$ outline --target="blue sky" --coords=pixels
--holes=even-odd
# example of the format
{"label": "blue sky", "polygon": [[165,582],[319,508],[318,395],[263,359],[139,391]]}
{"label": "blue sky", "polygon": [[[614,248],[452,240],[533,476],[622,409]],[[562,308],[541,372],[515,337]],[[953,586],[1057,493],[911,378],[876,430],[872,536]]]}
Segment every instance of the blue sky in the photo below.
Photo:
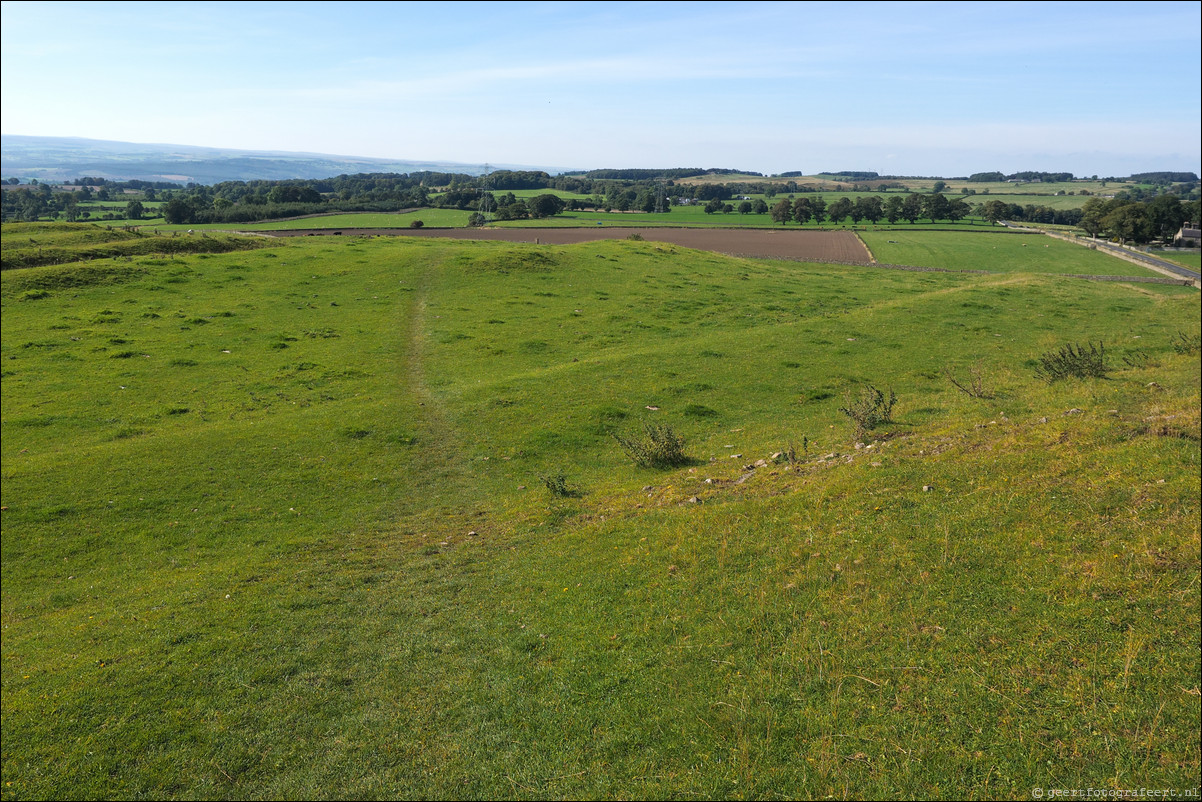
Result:
{"label": "blue sky", "polygon": [[1116,176],[1151,170],[1202,171],[1202,3],[988,3],[968,2],[810,3],[683,2],[659,3],[305,3],[139,3],[3,2],[0,73],[3,134],[69,136],[139,142],[565,168],[698,166],[739,168],[767,173],[855,169],[907,175],[960,175],[981,171],[1049,170]]}

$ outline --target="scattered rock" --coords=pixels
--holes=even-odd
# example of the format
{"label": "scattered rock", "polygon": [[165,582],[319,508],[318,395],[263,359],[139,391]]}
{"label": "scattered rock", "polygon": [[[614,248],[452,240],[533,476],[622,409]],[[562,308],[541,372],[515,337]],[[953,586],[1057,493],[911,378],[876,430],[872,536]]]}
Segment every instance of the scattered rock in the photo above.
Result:
{"label": "scattered rock", "polygon": [[934,488],[930,485],[924,485],[922,489],[924,493],[925,492],[931,492]]}
{"label": "scattered rock", "polygon": [[754,465],[755,468],[767,467],[768,463],[765,459],[760,459],[755,462]]}
{"label": "scattered rock", "polygon": [[1083,410],[1077,408],[1073,408],[1064,413],[1066,415],[1070,415],[1083,414]]}
{"label": "scattered rock", "polygon": [[471,537],[475,537],[478,536],[478,532],[477,532],[473,530],[467,533],[467,536]]}

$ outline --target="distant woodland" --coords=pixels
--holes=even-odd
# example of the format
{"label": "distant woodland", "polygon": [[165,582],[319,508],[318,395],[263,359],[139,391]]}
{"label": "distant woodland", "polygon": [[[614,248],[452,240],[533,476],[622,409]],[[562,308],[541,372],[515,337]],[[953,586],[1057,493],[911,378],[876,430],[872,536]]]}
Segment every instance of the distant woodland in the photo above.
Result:
{"label": "distant woodland", "polygon": [[[699,206],[707,212],[768,213],[776,224],[805,223],[955,222],[970,218],[1075,226],[1091,233],[1137,243],[1170,238],[1186,223],[1199,221],[1199,180],[1193,173],[1148,173],[1123,179],[1101,179],[1127,182],[1112,196],[1087,197],[1077,208],[1007,201],[1001,190],[989,198],[989,189],[962,188],[957,196],[946,192],[948,180],[974,183],[1025,184],[1024,194],[1040,194],[1036,186],[1075,180],[1068,173],[980,173],[961,179],[922,179],[925,189],[909,191],[915,179],[858,171],[818,174],[823,183],[798,181],[800,174],[769,177],[735,170],[678,168],[669,170],[609,169],[551,175],[542,171],[499,170],[480,176],[446,172],[364,173],[321,179],[228,181],[209,185],[133,180],[119,181],[87,176],[59,185],[6,179],[0,213],[4,221],[161,218],[168,224],[239,224],[333,212],[393,212],[425,208],[449,208],[473,211],[472,222],[545,218],[573,210],[667,213],[679,205]],[[832,191],[850,195],[832,199]]]}

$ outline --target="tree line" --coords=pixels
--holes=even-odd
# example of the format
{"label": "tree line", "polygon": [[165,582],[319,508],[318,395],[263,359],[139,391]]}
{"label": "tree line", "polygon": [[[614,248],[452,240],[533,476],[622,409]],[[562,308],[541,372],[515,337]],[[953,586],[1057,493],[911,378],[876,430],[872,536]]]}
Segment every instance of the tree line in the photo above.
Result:
{"label": "tree line", "polygon": [[1121,242],[1146,243],[1156,239],[1170,242],[1186,222],[1197,224],[1202,218],[1202,204],[1199,200],[1185,201],[1172,194],[1164,194],[1147,201],[1132,200],[1118,197],[1111,199],[1092,197],[1087,200],[1081,210],[1081,218],[1077,226],[1092,236],[1102,235]]}
{"label": "tree line", "polygon": [[769,213],[773,222],[784,225],[794,221],[802,225],[812,222],[820,224],[826,222],[838,225],[849,219],[855,225],[864,220],[874,225],[884,220],[891,224],[904,220],[913,225],[920,219],[928,219],[933,223],[942,221],[957,222],[971,215],[974,209],[961,198],[950,199],[940,193],[921,194],[911,193],[904,195],[894,194],[883,200],[874,194],[853,199],[842,197],[828,203],[821,195],[813,198],[802,197],[781,199],[771,206]]}
{"label": "tree line", "polygon": [[[553,177],[544,172],[499,170],[483,176],[424,171],[407,174],[367,173],[320,179],[236,181],[207,185],[136,181],[119,182],[90,176],[72,182],[77,191],[56,191],[49,185],[5,186],[0,214],[3,220],[86,219],[91,212],[79,206],[83,201],[126,199],[128,189],[141,194],[116,208],[128,219],[141,220],[147,210],[142,201],[162,199],[161,215],[171,224],[244,223],[336,211],[391,212],[428,207],[451,208],[473,212],[472,222],[537,218],[578,210],[669,212],[673,205],[702,203],[706,213],[769,214],[774,224],[871,223],[925,220],[954,223],[973,216],[989,222],[1008,221],[1077,226],[1089,233],[1137,243],[1171,238],[1184,222],[1199,220],[1196,185],[1163,183],[1151,188],[1123,190],[1113,198],[1090,197],[1080,209],[1054,209],[1045,205],[1018,205],[995,197],[973,206],[962,197],[947,198],[938,182],[931,193],[881,192],[827,202],[816,187],[787,182],[739,182],[684,185],[662,177],[674,171],[606,170]],[[513,191],[543,188],[587,196],[565,200],[550,192],[522,200]],[[1190,173],[1157,173],[1144,176],[1164,181],[1197,177]],[[1189,190],[1189,200],[1167,191],[1171,187]],[[714,173],[681,168],[680,174]],[[1050,179],[1060,174],[1040,173]]]}

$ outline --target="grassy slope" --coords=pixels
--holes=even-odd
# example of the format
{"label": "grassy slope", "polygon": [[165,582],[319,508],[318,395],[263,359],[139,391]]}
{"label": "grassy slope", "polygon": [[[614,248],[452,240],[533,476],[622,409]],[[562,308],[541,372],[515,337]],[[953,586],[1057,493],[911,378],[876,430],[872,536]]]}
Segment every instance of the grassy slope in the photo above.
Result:
{"label": "grassy slope", "polygon": [[176,234],[162,235],[130,231],[99,225],[63,223],[5,223],[3,243],[0,247],[0,266],[3,270],[114,258],[130,258],[137,256],[168,256],[179,253],[218,253],[253,249],[264,244],[261,240],[234,236],[209,236],[183,237]]}
{"label": "grassy slope", "polygon": [[[1198,357],[1173,353],[1171,336],[1197,327],[1198,294],[1186,290],[1059,282],[1047,277],[908,274],[738,260],[643,242],[555,248],[480,242],[311,240],[254,252],[136,262],[147,274],[22,300],[43,269],[3,275],[3,768],[5,798],[172,796],[662,797],[667,796],[1025,796],[1032,786],[1188,787],[1198,777]],[[670,421],[686,434],[695,465],[662,473],[633,468],[606,433],[646,418]],[[1044,385],[1031,378],[1033,357],[1068,341],[1103,340],[1119,369],[1108,380]],[[897,390],[898,421],[872,449],[853,449],[839,404],[865,380]],[[980,362],[996,397],[970,400],[939,375]],[[743,466],[805,436],[812,445],[802,464],[745,470]],[[559,472],[579,494],[552,498],[538,478]]]}

